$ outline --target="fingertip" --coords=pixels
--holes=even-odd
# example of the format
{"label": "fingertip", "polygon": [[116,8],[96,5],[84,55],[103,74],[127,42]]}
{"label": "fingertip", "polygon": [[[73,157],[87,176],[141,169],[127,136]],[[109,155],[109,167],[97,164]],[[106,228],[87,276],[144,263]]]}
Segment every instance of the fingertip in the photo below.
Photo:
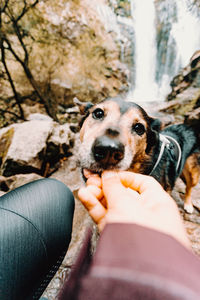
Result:
{"label": "fingertip", "polygon": [[115,184],[120,185],[121,182],[117,171],[104,171],[102,174],[102,185],[104,192],[109,186],[109,189],[114,187]]}
{"label": "fingertip", "polygon": [[159,183],[154,177],[147,175],[136,173],[128,171],[121,171],[123,172],[119,172],[119,177],[122,183],[127,187],[129,187],[139,192],[139,193],[143,193],[145,191],[157,189],[163,189]]}
{"label": "fingertip", "polygon": [[89,187],[91,188],[85,187],[80,188],[78,192],[78,196],[81,202],[87,210],[90,215],[94,221],[94,222],[98,224],[104,217],[106,213],[106,209],[105,208],[102,204],[95,196],[91,190],[92,186]]}
{"label": "fingertip", "polygon": [[102,179],[106,179],[114,177],[119,173],[116,171],[103,171],[102,175]]}
{"label": "fingertip", "polygon": [[78,197],[81,202],[82,202],[82,199],[85,199],[86,191],[87,193],[86,187],[81,187],[78,191]]}
{"label": "fingertip", "polygon": [[92,176],[87,180],[86,184],[87,186],[92,185],[94,185],[100,188],[101,188],[102,183],[101,182],[101,178],[98,176]]}

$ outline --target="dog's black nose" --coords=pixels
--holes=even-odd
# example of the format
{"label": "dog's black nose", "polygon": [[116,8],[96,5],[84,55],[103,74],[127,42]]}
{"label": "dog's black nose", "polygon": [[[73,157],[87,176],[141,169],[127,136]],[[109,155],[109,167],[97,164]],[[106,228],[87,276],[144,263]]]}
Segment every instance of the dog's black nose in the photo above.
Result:
{"label": "dog's black nose", "polygon": [[103,136],[96,139],[93,145],[92,150],[93,155],[96,161],[100,163],[105,166],[106,165],[107,166],[116,165],[119,161],[123,159],[124,155],[124,146],[119,140],[110,138],[106,136]]}

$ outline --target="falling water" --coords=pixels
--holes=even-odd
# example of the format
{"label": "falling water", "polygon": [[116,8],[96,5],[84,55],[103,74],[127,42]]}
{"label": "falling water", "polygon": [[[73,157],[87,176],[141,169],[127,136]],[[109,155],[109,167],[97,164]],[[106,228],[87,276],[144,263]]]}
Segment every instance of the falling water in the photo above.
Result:
{"label": "falling water", "polygon": [[[157,75],[156,79],[159,87],[158,94],[159,98],[164,99],[166,95],[170,92],[170,82],[175,75],[177,75],[180,70],[188,64],[190,59],[196,50],[200,50],[200,21],[188,8],[187,4],[187,0],[178,0],[174,1],[170,0],[171,1],[165,1],[161,7],[161,11],[159,15],[160,22],[163,24],[163,37],[160,38],[166,42],[159,45],[157,45]],[[168,30],[167,35],[165,34],[166,29]],[[162,65],[162,60],[164,62]]]}
{"label": "falling water", "polygon": [[[187,0],[166,1],[162,1],[160,5],[162,9],[158,11],[159,5],[156,6],[154,0],[132,0],[132,16],[134,21],[135,39],[135,70],[136,76],[134,86],[130,93],[134,100],[144,101],[159,100],[164,100],[166,96],[170,91],[170,82],[175,75],[184,67],[189,63],[189,60],[196,50],[200,49],[200,20],[197,19],[187,7]],[[162,28],[159,34],[157,29],[160,25]],[[162,35],[158,38],[158,34]]]}
{"label": "falling water", "polygon": [[135,39],[135,69],[136,75],[135,84],[135,88],[133,92],[133,98],[139,100],[149,99],[150,100],[155,100],[157,93],[157,85],[155,80],[156,72],[156,47],[155,49],[156,42],[155,7],[153,1],[149,0],[135,0],[131,2],[131,10],[134,23]]}
{"label": "falling water", "polygon": [[191,56],[196,50],[200,48],[200,20],[193,16],[191,12],[187,9],[186,1],[179,1],[181,0],[177,1],[177,22],[173,24],[172,28],[171,33],[173,37],[176,42],[177,58],[177,62],[181,66],[185,65],[189,62],[188,61]]}
{"label": "falling water", "polygon": [[131,71],[130,84],[130,89],[128,99],[136,101],[147,101],[152,100],[161,101],[165,99],[170,90],[170,82],[179,71],[188,64],[190,59],[196,50],[200,50],[200,20],[192,11],[187,8],[188,0],[129,0],[131,4],[131,16],[115,14],[113,7],[118,5],[116,0],[109,0],[111,7],[108,7],[105,3],[100,5],[95,4],[97,10],[99,14],[104,20],[105,28],[109,31],[114,31],[121,46],[121,57],[126,64],[128,60],[124,49],[130,48],[132,52],[132,64],[128,63]]}

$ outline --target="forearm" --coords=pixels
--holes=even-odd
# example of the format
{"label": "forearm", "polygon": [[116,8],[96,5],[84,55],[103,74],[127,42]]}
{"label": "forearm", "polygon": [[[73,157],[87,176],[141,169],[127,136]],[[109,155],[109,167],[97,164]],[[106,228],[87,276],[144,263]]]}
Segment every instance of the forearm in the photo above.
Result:
{"label": "forearm", "polygon": [[[200,260],[172,237],[144,227],[132,224],[111,224],[107,225],[100,238],[97,249],[93,259],[86,272],[77,273],[76,280],[74,277],[74,284],[77,279],[78,285],[75,289],[78,293],[77,299],[110,300],[121,299],[123,294],[123,299],[138,299],[138,297],[146,299],[199,299],[200,291],[199,283],[200,269]],[[68,284],[67,282],[63,291],[64,299],[71,299],[66,297],[67,293]],[[86,257],[89,255],[85,252]]]}

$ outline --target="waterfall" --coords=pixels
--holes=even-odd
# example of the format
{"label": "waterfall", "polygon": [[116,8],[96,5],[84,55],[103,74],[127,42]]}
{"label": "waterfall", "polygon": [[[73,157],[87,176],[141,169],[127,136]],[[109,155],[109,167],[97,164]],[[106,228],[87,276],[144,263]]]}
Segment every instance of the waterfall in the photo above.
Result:
{"label": "waterfall", "polygon": [[128,100],[132,101],[163,101],[171,90],[170,83],[174,76],[176,76],[181,69],[185,67],[196,50],[200,50],[200,19],[188,8],[189,0],[127,0],[130,4],[130,13],[121,13],[116,12],[116,8],[120,3],[116,0],[108,0],[110,7],[103,2],[105,4],[95,4],[97,10],[99,14],[104,20],[105,28],[109,31],[114,31],[118,40],[121,50],[121,60],[128,65],[130,72],[130,88],[128,96]]}
{"label": "waterfall", "polygon": [[187,5],[188,1],[186,0],[169,0],[163,2],[160,6],[160,10],[157,11],[158,20],[162,27],[160,34],[159,41],[156,46],[157,48],[157,66],[156,79],[159,87],[158,94],[159,99],[164,100],[166,96],[170,91],[170,82],[174,76],[178,74],[178,72],[188,64],[190,59],[196,50],[200,50],[200,21],[196,15],[192,14]]}
{"label": "waterfall", "polygon": [[188,9],[186,1],[181,1],[176,0],[177,6],[177,22],[175,22],[172,26],[171,34],[174,39],[176,42],[176,63],[178,64],[177,68],[178,70],[180,66],[184,66],[189,63],[188,62],[193,53],[200,48],[200,20],[197,19]]}
{"label": "waterfall", "polygon": [[132,17],[134,21],[135,41],[135,72],[136,74],[134,86],[129,93],[129,97],[139,101],[164,100],[166,96],[170,91],[170,82],[175,75],[184,67],[189,63],[189,60],[196,50],[200,49],[200,20],[188,9],[187,0],[173,0],[157,1],[157,3],[153,0],[131,0],[132,8]]}
{"label": "waterfall", "polygon": [[156,30],[155,21],[156,13],[154,3],[152,0],[135,0],[131,2],[131,12],[134,24],[135,38],[135,58],[134,56],[135,64],[135,87],[133,93],[133,98],[140,101],[145,100],[143,99],[155,100],[157,95],[157,84],[155,80],[156,76]]}

